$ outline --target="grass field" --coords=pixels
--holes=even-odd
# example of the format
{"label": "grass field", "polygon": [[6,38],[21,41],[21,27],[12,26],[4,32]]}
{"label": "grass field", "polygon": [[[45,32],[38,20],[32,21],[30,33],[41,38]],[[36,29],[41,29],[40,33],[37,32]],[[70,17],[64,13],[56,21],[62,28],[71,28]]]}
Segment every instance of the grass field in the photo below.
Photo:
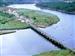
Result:
{"label": "grass field", "polygon": [[7,13],[0,12],[0,29],[4,30],[9,29],[18,29],[27,28],[28,26],[28,25],[17,20],[15,16],[13,15],[11,15]]}
{"label": "grass field", "polygon": [[52,14],[39,11],[32,10],[24,9],[18,9],[17,12],[21,15],[23,15],[32,19],[33,20],[33,24],[39,27],[45,27],[55,24],[59,21],[59,18],[55,15]]}
{"label": "grass field", "polygon": [[72,53],[67,50],[58,50],[60,51],[55,51],[47,52],[35,55],[32,56],[75,56],[75,54]]}
{"label": "grass field", "polygon": [[[18,9],[17,12],[21,15],[25,16],[32,19],[34,25],[35,25],[39,27],[47,27],[51,25],[56,24],[59,20],[60,19],[56,16],[55,15],[43,12],[31,10],[23,9]],[[5,13],[0,11],[0,30],[8,30],[6,29],[10,30],[11,28],[11,30],[16,29],[25,29],[29,27],[30,26],[25,23],[20,22],[22,21],[17,20],[15,16],[11,14]]]}

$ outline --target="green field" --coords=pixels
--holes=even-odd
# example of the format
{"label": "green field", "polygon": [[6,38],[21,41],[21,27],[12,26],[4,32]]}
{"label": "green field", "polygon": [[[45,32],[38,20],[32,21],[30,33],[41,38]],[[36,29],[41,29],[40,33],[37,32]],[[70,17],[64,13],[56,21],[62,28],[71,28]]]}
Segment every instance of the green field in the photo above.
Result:
{"label": "green field", "polygon": [[75,56],[75,54],[72,53],[67,50],[61,50],[57,51],[54,51],[41,53],[42,54],[32,55],[35,56]]}
{"label": "green field", "polygon": [[15,29],[23,29],[28,27],[28,25],[17,20],[15,16],[13,15],[7,14],[9,13],[4,13],[0,11],[0,28],[1,30],[5,30],[9,29],[7,30],[12,29],[12,30]]}
{"label": "green field", "polygon": [[[32,23],[38,27],[47,27],[51,25],[55,24],[59,21],[58,17],[52,14],[42,12],[38,11],[31,10],[23,9],[18,9],[17,11],[19,14],[29,18],[34,22]],[[0,30],[8,30],[21,29],[25,29],[29,27],[30,26],[25,23],[23,23],[17,19],[14,15],[10,14],[0,11]]]}
{"label": "green field", "polygon": [[59,20],[59,18],[55,15],[52,14],[39,11],[32,10],[24,9],[18,9],[17,12],[21,15],[25,16],[32,19],[34,25],[36,25],[38,27],[47,27],[51,25],[56,24]]}

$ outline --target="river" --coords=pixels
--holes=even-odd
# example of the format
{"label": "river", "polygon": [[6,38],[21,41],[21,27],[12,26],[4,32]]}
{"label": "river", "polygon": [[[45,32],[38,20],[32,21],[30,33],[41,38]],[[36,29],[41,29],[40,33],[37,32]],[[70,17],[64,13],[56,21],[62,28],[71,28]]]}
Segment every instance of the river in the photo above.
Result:
{"label": "river", "polygon": [[[1,44],[0,42],[1,54],[3,56],[7,55],[5,56],[12,56],[10,55],[15,56],[31,56],[35,54],[39,54],[38,53],[49,51],[51,50],[55,50],[59,49],[57,48],[53,45],[46,41],[45,39],[41,38],[41,36],[40,36],[33,31],[34,30],[28,29],[24,29],[26,30],[20,30],[15,33],[5,35],[1,35],[0,38]],[[75,32],[75,28],[74,30],[75,26],[74,24],[75,24],[74,20],[75,22],[75,15],[72,15],[59,12],[50,10],[42,9],[39,8],[34,5],[36,4],[12,4],[14,5],[10,5],[7,7],[18,8],[23,8],[28,9],[37,10],[45,12],[50,13],[57,15],[60,19],[60,23],[59,21],[58,23],[46,28],[42,29],[40,29],[51,35],[52,37],[53,35],[53,38],[59,41],[63,44],[69,48],[74,49],[75,49],[75,43],[74,45],[75,41],[75,37],[74,39],[75,35],[74,36]]]}

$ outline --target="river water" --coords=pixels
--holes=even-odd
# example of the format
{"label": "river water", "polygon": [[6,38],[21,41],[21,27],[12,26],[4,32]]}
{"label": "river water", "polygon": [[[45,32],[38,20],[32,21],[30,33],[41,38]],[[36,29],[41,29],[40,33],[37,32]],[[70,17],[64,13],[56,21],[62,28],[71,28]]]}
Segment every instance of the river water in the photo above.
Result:
{"label": "river water", "polygon": [[[29,29],[24,29],[26,30],[20,30],[15,33],[5,35],[1,35],[0,38],[1,44],[0,42],[1,55],[4,56],[31,56],[35,54],[39,54],[38,53],[49,51],[51,50],[55,50],[59,49],[55,47],[55,46],[48,42],[40,36],[35,32],[33,30]],[[34,5],[36,4],[13,4],[15,5],[11,5],[7,7],[18,8],[23,8],[28,9],[37,10],[45,12],[50,13],[57,15],[60,19],[60,23],[59,21],[58,23],[46,28],[42,29],[40,29],[51,35],[52,37],[53,35],[53,38],[57,40],[66,46],[71,49],[75,49],[75,43],[74,45],[75,41],[75,37],[74,39],[75,35],[74,36],[75,32],[75,28],[74,30],[75,26],[74,24],[75,24],[74,20],[75,22],[75,15],[72,15],[59,12],[50,10],[42,9],[39,8]]]}

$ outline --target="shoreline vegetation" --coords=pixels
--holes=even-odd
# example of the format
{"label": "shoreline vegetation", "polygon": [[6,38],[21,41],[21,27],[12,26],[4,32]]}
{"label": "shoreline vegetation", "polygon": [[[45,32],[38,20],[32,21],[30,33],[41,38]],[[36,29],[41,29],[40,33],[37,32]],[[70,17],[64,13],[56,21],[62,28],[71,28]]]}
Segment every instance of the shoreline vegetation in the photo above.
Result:
{"label": "shoreline vegetation", "polygon": [[70,3],[62,2],[48,2],[46,3],[37,3],[36,6],[42,8],[42,9],[46,9],[58,11],[64,13],[71,14],[75,14],[75,2]]}
{"label": "shoreline vegetation", "polygon": [[46,52],[34,55],[32,56],[75,56],[75,54],[70,52],[71,51],[65,50],[56,50],[54,51]]}

